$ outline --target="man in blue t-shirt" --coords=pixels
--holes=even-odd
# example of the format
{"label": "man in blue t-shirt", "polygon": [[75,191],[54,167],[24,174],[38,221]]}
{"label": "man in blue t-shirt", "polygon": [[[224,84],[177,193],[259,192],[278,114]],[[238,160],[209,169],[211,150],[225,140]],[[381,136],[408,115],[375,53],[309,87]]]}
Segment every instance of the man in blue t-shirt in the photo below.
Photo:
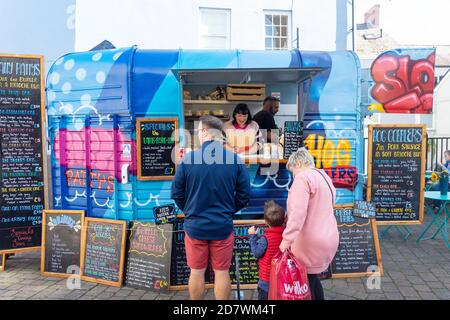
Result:
{"label": "man in blue t-shirt", "polygon": [[229,299],[231,284],[229,273],[232,258],[234,243],[233,215],[242,209],[248,204],[250,196],[250,182],[246,167],[237,155],[223,148],[223,140],[222,121],[216,117],[206,116],[200,118],[198,136],[202,145],[200,149],[186,154],[178,167],[172,184],[171,197],[183,212],[185,216],[184,226],[186,255],[187,263],[191,270],[189,281],[189,292],[192,300],[202,299],[205,287],[204,274],[210,258],[215,275],[214,291],[216,299],[221,300]]}

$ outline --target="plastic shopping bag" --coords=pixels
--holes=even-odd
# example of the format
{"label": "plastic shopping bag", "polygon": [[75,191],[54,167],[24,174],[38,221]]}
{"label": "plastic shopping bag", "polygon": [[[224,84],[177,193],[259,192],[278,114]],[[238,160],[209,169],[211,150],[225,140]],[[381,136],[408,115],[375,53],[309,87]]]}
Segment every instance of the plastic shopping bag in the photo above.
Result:
{"label": "plastic shopping bag", "polygon": [[308,281],[306,268],[297,260],[290,250],[288,250],[283,253],[279,252],[272,260],[271,265],[270,282],[268,300],[311,300],[311,295],[309,283]]}

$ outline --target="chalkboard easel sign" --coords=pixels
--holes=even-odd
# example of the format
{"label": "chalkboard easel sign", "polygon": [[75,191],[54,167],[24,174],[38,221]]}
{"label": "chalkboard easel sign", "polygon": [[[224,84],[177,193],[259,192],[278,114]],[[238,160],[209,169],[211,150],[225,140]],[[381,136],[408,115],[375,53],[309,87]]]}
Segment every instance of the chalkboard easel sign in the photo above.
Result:
{"label": "chalkboard easel sign", "polygon": [[340,278],[365,277],[375,275],[383,276],[383,267],[381,257],[378,234],[375,219],[369,219],[353,216],[353,206],[336,206],[335,213],[339,231],[339,244],[337,252],[332,262],[331,266],[332,278]]}
{"label": "chalkboard easel sign", "polygon": [[44,210],[43,215],[42,240],[41,251],[41,274],[45,276],[66,278],[71,276],[74,272],[79,275],[80,267],[81,239],[84,217],[84,210]]}
{"label": "chalkboard easel sign", "polygon": [[373,202],[376,207],[376,219],[378,225],[389,225],[422,224],[424,217],[424,199],[426,148],[426,125],[419,125],[410,124],[406,125],[369,125],[368,174],[367,201]]}
{"label": "chalkboard easel sign", "polygon": [[138,118],[136,125],[137,156],[138,180],[171,180],[175,174],[176,164],[176,160],[178,156],[178,141],[179,143],[178,133],[179,125],[178,118]]}
{"label": "chalkboard easel sign", "polygon": [[[256,289],[259,276],[258,271],[257,259],[251,253],[247,229],[255,225],[258,229],[258,235],[262,234],[263,229],[267,227],[264,220],[234,220],[234,226],[235,238],[233,256],[230,268],[230,276],[233,288],[237,288],[236,273],[236,266],[235,257],[238,257],[240,281],[240,289]],[[174,224],[174,229],[172,245],[172,258],[171,265],[170,290],[186,290],[188,282],[190,270],[186,262],[186,255],[184,242],[183,219],[177,219]],[[205,273],[205,288],[213,288],[214,274],[209,266]]]}
{"label": "chalkboard easel sign", "polygon": [[285,121],[284,126],[284,159],[289,159],[290,155],[298,150],[303,144],[303,121]]}
{"label": "chalkboard easel sign", "polygon": [[46,205],[46,189],[44,185],[44,178],[46,174],[45,152],[44,148],[45,136],[45,102],[44,91],[45,87],[44,58],[40,55],[10,55],[0,54],[0,135],[1,147],[0,186],[0,254],[14,253],[39,250],[41,242],[41,230],[42,212]]}
{"label": "chalkboard easel sign", "polygon": [[92,218],[85,218],[84,228],[82,237],[81,260],[81,279],[87,281],[99,283],[118,287],[122,287],[125,252],[127,221]]}
{"label": "chalkboard easel sign", "polygon": [[145,223],[133,221],[129,238],[129,244],[127,260],[126,277],[126,286],[141,289],[149,290],[162,293],[167,293],[169,289],[170,270],[173,224],[156,225],[155,223]]}

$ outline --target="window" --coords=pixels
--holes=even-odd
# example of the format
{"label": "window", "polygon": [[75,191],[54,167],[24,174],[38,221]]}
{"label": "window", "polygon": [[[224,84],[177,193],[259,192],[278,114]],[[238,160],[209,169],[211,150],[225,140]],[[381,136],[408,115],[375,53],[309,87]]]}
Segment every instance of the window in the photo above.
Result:
{"label": "window", "polygon": [[226,9],[220,9],[200,8],[200,48],[207,49],[230,49],[230,10]]}
{"label": "window", "polygon": [[290,33],[290,12],[270,12],[266,11],[264,15],[265,15],[265,50],[289,50],[291,46]]}

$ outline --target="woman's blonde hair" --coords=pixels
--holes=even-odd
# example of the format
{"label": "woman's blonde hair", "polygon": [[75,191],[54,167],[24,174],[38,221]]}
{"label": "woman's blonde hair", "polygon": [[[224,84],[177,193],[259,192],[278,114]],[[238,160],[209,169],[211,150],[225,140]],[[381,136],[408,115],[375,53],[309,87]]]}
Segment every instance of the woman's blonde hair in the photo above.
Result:
{"label": "woman's blonde hair", "polygon": [[313,157],[305,147],[301,147],[295,152],[290,156],[286,166],[289,171],[291,171],[296,167],[315,167],[315,163]]}

